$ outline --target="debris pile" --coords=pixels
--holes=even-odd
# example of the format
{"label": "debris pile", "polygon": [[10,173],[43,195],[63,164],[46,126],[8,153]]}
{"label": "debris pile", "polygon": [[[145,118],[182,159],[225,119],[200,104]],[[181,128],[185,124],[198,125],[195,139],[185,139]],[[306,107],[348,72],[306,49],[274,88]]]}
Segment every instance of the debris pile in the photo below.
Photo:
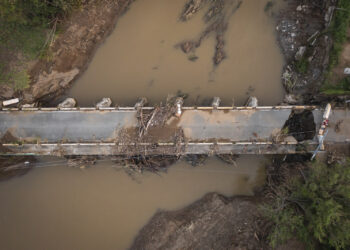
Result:
{"label": "debris pile", "polygon": [[242,3],[242,0],[190,0],[185,6],[180,18],[181,21],[187,21],[193,17],[201,8],[207,7],[208,11],[204,14],[203,19],[206,24],[206,28],[199,34],[197,38],[191,40],[187,40],[180,43],[175,47],[181,48],[182,51],[187,54],[192,53],[190,59],[195,57],[194,53],[195,53],[196,48],[200,47],[203,40],[209,37],[212,33],[215,34],[216,41],[215,52],[213,59],[214,66],[218,65],[226,58],[226,54],[224,50],[225,43],[224,38],[225,33],[227,30],[229,20],[232,15],[238,10]]}
{"label": "debris pile", "polygon": [[301,6],[298,1],[289,2],[287,7],[280,12],[276,28],[278,35],[278,40],[286,60],[286,64],[282,74],[282,79],[284,86],[288,93],[298,94],[303,95],[305,100],[299,100],[305,102],[313,100],[315,90],[318,90],[320,85],[323,81],[324,76],[323,72],[327,69],[329,61],[329,54],[332,44],[331,39],[327,30],[332,19],[336,1],[332,0],[319,1],[316,5],[315,1],[307,0]]}

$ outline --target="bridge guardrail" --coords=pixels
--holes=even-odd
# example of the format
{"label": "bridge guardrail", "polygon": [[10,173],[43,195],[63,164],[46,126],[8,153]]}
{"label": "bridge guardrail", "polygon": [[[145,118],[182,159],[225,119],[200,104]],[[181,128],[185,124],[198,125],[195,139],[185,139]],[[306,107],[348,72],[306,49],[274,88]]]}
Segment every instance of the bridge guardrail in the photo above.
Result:
{"label": "bridge guardrail", "polygon": [[[99,107],[101,108],[93,107],[79,107],[69,108],[47,107],[35,107],[37,108],[29,107],[11,108],[1,107],[0,111],[31,111],[29,112],[38,111],[95,111],[133,111],[138,110],[134,107]],[[287,106],[268,106],[248,107],[244,106],[240,107],[224,106],[215,108],[211,106],[201,106],[197,107],[193,106],[187,107],[182,107],[182,110],[240,110],[269,110],[274,109],[279,110],[283,109],[312,110],[318,109],[318,107],[313,105],[289,105]],[[155,107],[141,107],[140,110],[151,110],[155,109]]]}

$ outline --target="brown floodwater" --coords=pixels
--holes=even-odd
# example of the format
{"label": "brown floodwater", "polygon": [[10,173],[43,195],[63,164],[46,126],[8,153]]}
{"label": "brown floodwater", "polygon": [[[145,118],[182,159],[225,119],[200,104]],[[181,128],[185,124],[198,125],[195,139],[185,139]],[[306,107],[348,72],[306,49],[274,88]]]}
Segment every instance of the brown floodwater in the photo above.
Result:
{"label": "brown floodwater", "polygon": [[[242,156],[237,161],[237,167],[228,165],[214,158],[208,159],[204,166],[193,168],[183,160],[170,167],[167,173],[153,174],[134,174],[132,178],[120,167],[107,160],[100,162],[93,167],[84,169],[67,167],[65,161],[55,158],[42,158],[35,168],[23,176],[0,182],[0,249],[127,249],[141,227],[145,225],[158,209],[175,210],[183,207],[193,202],[209,192],[217,192],[228,196],[237,195],[252,195],[254,188],[262,185],[265,180],[263,162],[265,158],[254,156]],[[210,35],[191,56],[197,56],[197,60],[193,61],[174,45],[182,41],[197,38],[205,28],[203,20],[204,9],[187,22],[178,21],[186,0],[137,0],[119,21],[114,32],[98,50],[85,73],[77,80],[68,94],[76,98],[80,106],[91,106],[104,97],[111,97],[116,105],[133,105],[138,97],[145,96],[154,104],[165,100],[168,94],[175,94],[179,91],[190,95],[186,104],[200,104],[206,99],[215,96],[220,96],[225,104],[230,105],[233,97],[237,106],[241,105],[250,94],[258,97],[260,104],[276,104],[283,99],[283,90],[280,81],[283,59],[276,41],[274,21],[269,12],[264,10],[268,0],[244,0],[241,6],[229,20],[228,29],[224,36],[227,58],[218,66],[214,68],[212,59],[215,52],[215,34]]]}
{"label": "brown floodwater", "polygon": [[[202,104],[204,100],[217,96],[221,97],[223,104],[231,105],[233,97],[236,105],[242,105],[249,95],[257,96],[261,104],[266,105],[276,104],[282,100],[283,90],[280,78],[283,62],[283,58],[276,40],[274,20],[265,8],[268,0],[243,0],[240,8],[229,18],[228,29],[224,36],[227,58],[217,67],[213,67],[213,61],[215,42],[215,34],[211,34],[191,56],[187,55],[174,46],[183,41],[197,38],[206,27],[202,17],[207,9],[203,9],[187,22],[180,22],[179,18],[186,0],[138,0],[132,4],[130,9],[120,18],[114,31],[108,39],[98,50],[87,70],[74,84],[68,95],[76,98],[80,106],[91,106],[103,97],[111,97],[115,104],[122,105],[133,105],[138,97],[145,96],[149,99],[150,103],[158,103],[165,100],[168,94],[175,94],[180,91],[189,95],[187,104]],[[194,62],[188,59],[194,56],[199,57]]]}
{"label": "brown floodwater", "polygon": [[126,249],[132,242],[138,231],[152,216],[159,209],[173,210],[181,208],[200,198],[208,192],[218,192],[227,196],[238,195],[253,195],[253,187],[258,187],[264,183],[264,168],[261,162],[263,157],[239,157],[236,168],[211,157],[204,166],[194,168],[185,162],[181,161],[170,167],[167,173],[154,174],[150,173],[136,174],[132,178],[119,167],[108,161],[98,163],[95,167],[83,169],[66,167],[61,159],[54,158],[42,160],[36,167],[26,175],[6,181],[0,183],[0,235],[1,249]]}

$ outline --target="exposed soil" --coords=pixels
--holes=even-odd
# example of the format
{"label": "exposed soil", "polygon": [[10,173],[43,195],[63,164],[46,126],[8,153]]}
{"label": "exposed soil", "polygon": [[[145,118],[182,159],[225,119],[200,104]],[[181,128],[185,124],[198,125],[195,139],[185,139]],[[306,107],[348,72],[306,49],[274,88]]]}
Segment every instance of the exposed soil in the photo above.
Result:
{"label": "exposed soil", "polygon": [[[268,231],[270,224],[262,218],[261,214],[258,207],[266,200],[261,198],[240,196],[229,198],[223,196],[216,193],[210,193],[189,206],[176,211],[159,211],[153,216],[148,224],[140,230],[130,249],[199,249],[267,249],[271,249],[268,244],[267,239]],[[291,240],[275,249],[282,250],[300,250],[305,249],[302,243],[295,240]]]}
{"label": "exposed soil", "polygon": [[[128,7],[133,0],[102,0],[104,1],[91,0],[83,4],[82,8],[73,13],[69,19],[64,22],[62,29],[63,31],[53,43],[49,50],[51,55],[49,59],[41,59],[29,70],[31,82],[30,88],[24,91],[22,95],[24,102],[32,103],[35,100],[41,100],[51,98],[54,96],[58,96],[63,93],[64,89],[68,88],[74,79],[75,79],[84,71],[97,48],[113,30],[118,19]],[[9,89],[4,89],[0,94],[4,98],[9,98]]]}
{"label": "exposed soil", "polygon": [[257,207],[258,199],[253,197],[243,197],[227,198],[217,194],[208,194],[198,201],[186,208],[176,211],[161,211],[156,214],[146,226],[142,229],[132,245],[131,249],[263,249],[267,247],[264,240],[265,236],[265,232],[261,229],[265,223],[260,217]]}

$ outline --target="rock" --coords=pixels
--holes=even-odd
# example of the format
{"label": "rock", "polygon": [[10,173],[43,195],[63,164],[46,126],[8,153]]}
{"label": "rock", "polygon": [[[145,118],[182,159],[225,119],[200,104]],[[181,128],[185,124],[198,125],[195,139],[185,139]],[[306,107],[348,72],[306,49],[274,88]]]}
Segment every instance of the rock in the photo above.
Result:
{"label": "rock", "polygon": [[218,97],[214,97],[212,102],[212,106],[215,110],[216,109],[220,106],[221,99]]}
{"label": "rock", "polygon": [[295,104],[299,101],[297,101],[297,97],[295,95],[291,94],[286,94],[283,101],[284,101],[284,103],[291,104]]}
{"label": "rock", "polygon": [[109,98],[103,98],[101,101],[96,104],[96,106],[97,108],[110,107],[112,103],[112,100]]}
{"label": "rock", "polygon": [[300,61],[303,57],[306,51],[306,46],[303,46],[299,47],[299,48],[296,54],[295,55],[295,59],[298,61]]}
{"label": "rock", "polygon": [[350,68],[345,68],[344,71],[345,76],[346,75],[350,75]]}
{"label": "rock", "polygon": [[296,11],[305,11],[309,8],[308,7],[307,5],[299,5],[298,7],[297,5]]}
{"label": "rock", "polygon": [[35,103],[31,103],[33,104],[25,104],[20,107],[24,108],[34,108],[35,107]]}
{"label": "rock", "polygon": [[293,143],[297,143],[298,141],[292,136],[288,136],[284,138],[284,142]]}
{"label": "rock", "polygon": [[13,98],[15,99],[11,99],[9,100],[3,101],[2,105],[4,106],[8,106],[19,103],[19,99],[17,98]]}
{"label": "rock", "polygon": [[68,98],[66,99],[58,105],[58,108],[72,108],[76,106],[76,102],[75,99],[71,98]]}
{"label": "rock", "polygon": [[258,105],[258,99],[255,97],[250,96],[247,101],[246,106],[249,107],[257,107]]}
{"label": "rock", "polygon": [[136,103],[134,107],[137,109],[141,108],[145,105],[148,103],[146,102],[148,102],[146,97],[143,97],[139,98],[139,99],[137,103]]}
{"label": "rock", "polygon": [[50,74],[44,73],[39,76],[38,81],[33,84],[32,94],[35,99],[38,99],[49,94],[51,94],[61,90],[68,87],[71,82],[78,74],[80,70],[76,68],[66,72],[62,72],[52,71]]}

